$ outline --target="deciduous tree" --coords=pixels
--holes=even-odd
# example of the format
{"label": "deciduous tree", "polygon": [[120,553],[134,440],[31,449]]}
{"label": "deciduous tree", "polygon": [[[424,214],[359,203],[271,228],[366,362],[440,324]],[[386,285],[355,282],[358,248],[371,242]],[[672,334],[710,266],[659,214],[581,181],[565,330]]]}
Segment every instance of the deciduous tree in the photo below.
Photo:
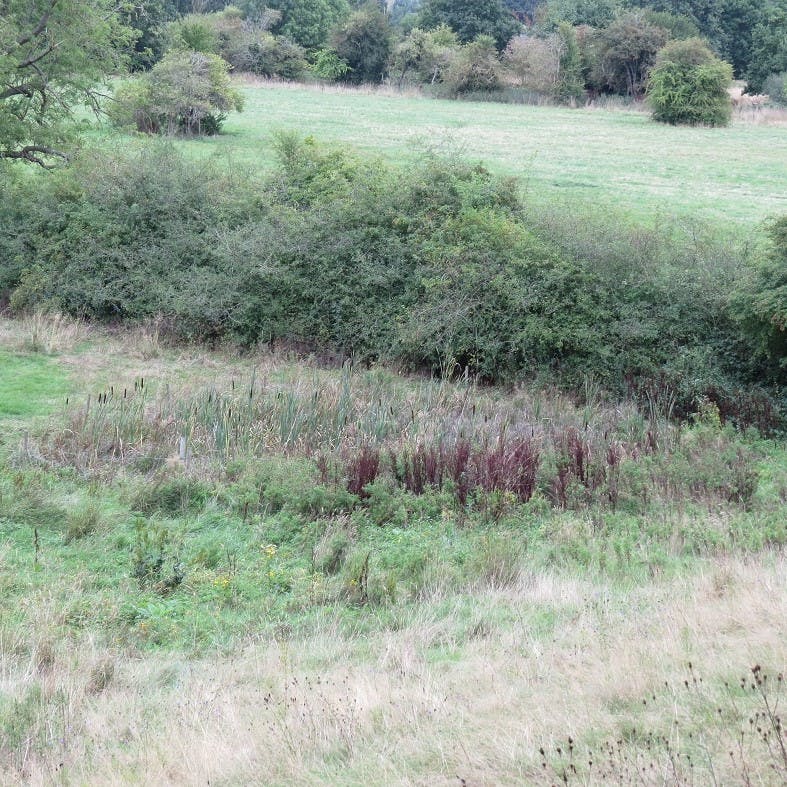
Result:
{"label": "deciduous tree", "polygon": [[67,143],[73,139],[75,128],[73,113],[86,105],[97,110],[100,104],[97,89],[120,64],[133,36],[120,22],[117,8],[112,0],[0,0],[0,158],[22,160],[48,166],[65,155]]}
{"label": "deciduous tree", "polygon": [[350,69],[344,78],[354,83],[371,82],[380,82],[386,71],[393,41],[392,31],[388,19],[376,3],[368,3],[351,15],[334,33],[333,47],[339,57],[347,63]]}
{"label": "deciduous tree", "polygon": [[495,40],[498,50],[502,50],[521,27],[512,12],[503,5],[502,0],[465,0],[461,3],[454,0],[425,0],[420,13],[420,25],[427,30],[445,24],[454,30],[462,43],[469,43],[481,35],[491,36]]}

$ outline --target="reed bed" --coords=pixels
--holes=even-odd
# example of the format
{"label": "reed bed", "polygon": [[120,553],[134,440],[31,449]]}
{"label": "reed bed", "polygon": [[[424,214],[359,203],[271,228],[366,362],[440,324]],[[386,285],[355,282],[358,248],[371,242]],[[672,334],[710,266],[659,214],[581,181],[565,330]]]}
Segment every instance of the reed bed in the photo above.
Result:
{"label": "reed bed", "polygon": [[202,475],[221,477],[230,462],[282,456],[300,457],[313,462],[315,483],[340,486],[364,500],[369,485],[380,478],[416,496],[431,490],[448,490],[462,507],[477,494],[499,493],[516,503],[526,503],[539,491],[555,507],[566,508],[599,502],[616,509],[622,495],[636,496],[690,494],[746,503],[755,490],[757,481],[751,453],[733,431],[720,428],[712,409],[702,417],[710,423],[704,432],[691,432],[668,418],[670,405],[651,401],[646,415],[631,402],[610,406],[590,380],[577,400],[556,390],[521,387],[504,392],[463,381],[407,380],[380,369],[359,370],[346,364],[336,375],[314,370],[288,383],[261,368],[249,377],[195,388],[139,379],[114,385],[79,402],[67,402],[64,427],[52,428],[36,449],[48,462],[75,467],[85,475],[109,478],[126,469],[148,472],[170,463]]}

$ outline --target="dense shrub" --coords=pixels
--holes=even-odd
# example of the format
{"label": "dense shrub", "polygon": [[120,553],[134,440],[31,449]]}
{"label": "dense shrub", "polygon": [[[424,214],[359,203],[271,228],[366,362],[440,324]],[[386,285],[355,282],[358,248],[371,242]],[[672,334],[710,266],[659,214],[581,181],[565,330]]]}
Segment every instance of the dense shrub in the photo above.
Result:
{"label": "dense shrub", "polygon": [[[596,222],[591,216],[540,215],[520,203],[517,185],[463,161],[426,156],[407,170],[321,148],[312,141],[284,134],[278,140],[280,167],[260,185],[211,164],[186,161],[167,146],[147,146],[141,153],[92,153],[52,177],[23,179],[0,196],[0,238],[2,295],[20,309],[47,303],[63,311],[103,320],[160,317],[180,336],[212,340],[231,335],[246,343],[286,342],[298,348],[321,349],[362,362],[386,361],[414,370],[472,374],[491,382],[547,373],[573,383],[589,374],[609,388],[630,392],[658,411],[687,416],[701,397],[713,400],[726,417],[741,424],[773,422],[768,398],[743,387],[765,377],[756,334],[742,330],[729,301],[743,257],[693,230],[694,240]],[[770,313],[762,312],[762,325],[774,326]]]}
{"label": "dense shrub", "polygon": [[349,66],[342,78],[355,83],[373,83],[381,81],[386,72],[392,47],[392,30],[389,22],[377,3],[367,3],[351,15],[335,32],[333,38],[333,47],[336,54]]}
{"label": "dense shrub", "polygon": [[253,73],[268,77],[279,77],[285,79],[298,79],[304,75],[307,65],[303,48],[286,37],[273,35],[268,28],[281,18],[278,12],[268,10],[262,15],[246,16],[237,8],[229,6],[220,12],[211,14],[190,14],[175,21],[168,28],[172,48],[218,55],[230,64],[234,70]]}
{"label": "dense shrub", "polygon": [[494,40],[489,36],[479,36],[476,40],[465,45],[457,52],[445,74],[443,80],[449,93],[453,95],[458,95],[474,92],[493,91],[502,87],[501,74],[501,68]]}
{"label": "dense shrub", "polygon": [[737,313],[743,325],[764,357],[774,366],[774,373],[784,380],[787,369],[787,216],[783,216],[769,224],[768,231],[770,246],[766,254],[752,266],[752,278],[738,294],[736,298]]}
{"label": "dense shrub", "polygon": [[561,47],[559,38],[554,34],[545,38],[522,35],[511,40],[503,55],[503,62],[508,72],[509,78],[517,85],[546,94],[554,94],[558,79]]}
{"label": "dense shrub", "polygon": [[732,81],[732,67],[716,57],[700,39],[687,39],[670,43],[659,52],[656,63],[650,75],[647,92],[655,120],[672,124],[722,126],[728,124],[731,116],[731,100],[727,91]]}
{"label": "dense shrub", "polygon": [[114,103],[110,108],[110,116],[114,123],[121,126],[133,124],[140,132],[194,135],[218,133],[229,110],[241,111],[243,107],[242,95],[230,85],[228,64],[217,55],[193,51],[177,51],[170,53],[152,68],[150,72],[118,88]]}
{"label": "dense shrub", "polygon": [[787,71],[776,74],[772,74],[764,80],[763,91],[769,96],[772,101],[781,105],[787,105]]}
{"label": "dense shrub", "polygon": [[390,68],[391,77],[396,80],[400,87],[407,81],[432,85],[441,81],[459,53],[460,45],[455,32],[443,24],[433,30],[426,31],[415,27],[393,50]]}
{"label": "dense shrub", "polygon": [[620,16],[605,29],[599,33],[599,63],[604,87],[616,93],[636,98],[642,98],[648,76],[656,58],[657,53],[667,41],[667,32],[648,21],[645,16],[637,13],[628,13]]}
{"label": "dense shrub", "polygon": [[569,24],[563,22],[558,27],[557,36],[559,44],[559,61],[557,82],[555,86],[555,97],[559,100],[569,103],[573,103],[585,94],[583,71],[583,63],[576,32]]}
{"label": "dense shrub", "polygon": [[350,7],[347,0],[268,0],[265,5],[280,12],[281,16],[277,23],[271,28],[276,34],[285,36],[308,50],[317,49],[325,44],[331,31],[349,15]]}
{"label": "dense shrub", "polygon": [[[14,303],[19,309],[40,302],[52,302],[64,311],[104,320],[132,319],[161,314],[173,321],[182,335],[209,338],[227,331],[227,314],[238,297],[233,269],[221,269],[225,262],[220,256],[220,232],[253,215],[254,203],[248,192],[230,191],[232,174],[209,164],[184,162],[167,144],[124,155],[119,151],[95,152],[74,162],[73,168],[44,179],[30,180],[18,195],[28,214],[27,227],[18,224],[14,241],[25,254],[25,269],[16,276]],[[3,265],[6,281],[19,271],[19,262],[9,270]]]}

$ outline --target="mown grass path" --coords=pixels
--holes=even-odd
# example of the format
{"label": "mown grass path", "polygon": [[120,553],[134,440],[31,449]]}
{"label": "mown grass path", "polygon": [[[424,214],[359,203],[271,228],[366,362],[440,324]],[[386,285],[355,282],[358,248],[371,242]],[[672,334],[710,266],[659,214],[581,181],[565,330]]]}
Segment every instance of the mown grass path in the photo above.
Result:
{"label": "mown grass path", "polygon": [[14,354],[0,348],[0,420],[28,418],[47,414],[68,391],[67,375],[55,361],[44,356]]}

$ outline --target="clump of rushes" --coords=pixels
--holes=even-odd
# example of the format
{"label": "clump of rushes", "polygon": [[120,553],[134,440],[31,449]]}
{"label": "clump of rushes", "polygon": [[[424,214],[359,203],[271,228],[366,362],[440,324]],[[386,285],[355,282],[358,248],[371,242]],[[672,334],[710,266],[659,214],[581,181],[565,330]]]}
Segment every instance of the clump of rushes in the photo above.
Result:
{"label": "clump of rushes", "polygon": [[466,382],[405,381],[381,370],[361,371],[345,365],[339,374],[325,374],[313,369],[290,384],[255,374],[245,381],[228,380],[225,387],[179,388],[140,380],[115,384],[65,411],[69,428],[50,431],[38,451],[45,460],[75,467],[86,474],[108,477],[122,467],[146,473],[166,463],[203,476],[220,476],[228,462],[277,455],[310,458],[323,485],[343,483],[353,495],[365,500],[365,488],[383,474],[402,490],[417,496],[431,489],[450,490],[461,507],[478,494],[498,493],[517,503],[527,503],[538,493],[559,508],[606,506],[616,509],[628,500],[654,500],[689,495],[694,499],[748,505],[757,490],[756,456],[747,440],[715,417],[699,417],[687,428],[652,410],[646,418],[633,403],[607,407],[598,395],[579,405],[560,392],[517,390],[507,395]]}

